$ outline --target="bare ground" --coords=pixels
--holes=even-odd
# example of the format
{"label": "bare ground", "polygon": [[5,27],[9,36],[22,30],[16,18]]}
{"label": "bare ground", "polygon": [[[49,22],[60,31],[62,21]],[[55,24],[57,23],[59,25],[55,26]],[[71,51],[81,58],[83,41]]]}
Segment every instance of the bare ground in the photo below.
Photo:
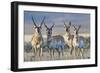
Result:
{"label": "bare ground", "polygon": [[[37,56],[34,56],[34,53],[32,51],[27,53],[27,52],[24,52],[24,60],[25,62],[30,62],[30,61],[50,61],[50,60],[74,60],[74,59],[89,59],[90,58],[90,49],[84,49],[83,57],[81,56],[81,54],[78,55],[76,57],[74,53],[72,55],[70,54],[70,50],[68,49],[64,53],[63,57],[61,54],[59,58],[58,53],[56,52],[54,53],[54,56],[51,58],[50,54],[49,54],[49,52],[46,51],[45,52],[43,52],[43,56],[41,58],[38,55]],[[73,52],[74,52],[74,51]],[[78,53],[78,52],[77,53]]]}

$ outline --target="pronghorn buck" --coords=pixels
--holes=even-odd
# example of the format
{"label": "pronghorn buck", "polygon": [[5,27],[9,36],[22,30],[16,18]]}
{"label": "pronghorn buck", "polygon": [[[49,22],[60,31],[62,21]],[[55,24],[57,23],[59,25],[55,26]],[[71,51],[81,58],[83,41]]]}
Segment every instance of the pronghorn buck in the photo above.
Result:
{"label": "pronghorn buck", "polygon": [[32,48],[34,52],[34,56],[36,56],[39,51],[39,55],[41,59],[42,53],[42,51],[43,39],[41,31],[43,23],[44,23],[45,17],[43,19],[39,26],[37,26],[35,22],[33,16],[32,19],[34,25],[33,29],[35,29],[35,31],[31,40]]}
{"label": "pronghorn buck", "polygon": [[68,46],[70,50],[70,54],[72,54],[73,50],[73,41],[74,35],[72,35],[70,30],[71,26],[71,22],[69,22],[69,25],[65,25],[67,24],[64,22],[64,26],[65,26],[66,33],[64,37],[65,41]]}
{"label": "pronghorn buck", "polygon": [[54,56],[54,51],[57,51],[58,55],[58,59],[59,58],[61,57],[61,53],[63,57],[64,53],[64,49],[65,43],[64,38],[60,35],[58,35],[52,36],[52,28],[53,28],[55,24],[54,24],[50,27],[48,27],[44,22],[45,27],[46,27],[47,41],[47,45],[48,49],[50,52],[50,57],[53,58]]}
{"label": "pronghorn buck", "polygon": [[[84,55],[84,47],[85,47],[85,42],[84,41],[86,40],[84,38],[83,36],[79,36],[79,30],[81,28],[81,25],[78,26],[77,28],[73,25],[74,28],[74,39],[73,39],[73,44],[76,54],[78,54],[78,56],[80,55],[82,58],[84,58],[83,54]],[[77,56],[77,55],[76,56]]]}

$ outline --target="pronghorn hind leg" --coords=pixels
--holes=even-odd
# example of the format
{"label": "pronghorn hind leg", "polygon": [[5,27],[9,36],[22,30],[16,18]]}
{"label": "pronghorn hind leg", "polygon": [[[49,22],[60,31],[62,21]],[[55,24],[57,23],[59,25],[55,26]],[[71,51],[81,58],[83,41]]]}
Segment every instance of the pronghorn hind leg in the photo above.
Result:
{"label": "pronghorn hind leg", "polygon": [[73,52],[74,59],[76,59],[76,47],[74,47],[72,52]]}
{"label": "pronghorn hind leg", "polygon": [[61,48],[62,56],[63,58],[64,54],[64,48]]}
{"label": "pronghorn hind leg", "polygon": [[60,50],[57,50],[58,54],[58,58],[60,59]]}
{"label": "pronghorn hind leg", "polygon": [[84,58],[84,49],[82,47],[80,52],[81,54],[81,58],[85,59]]}
{"label": "pronghorn hind leg", "polygon": [[50,53],[50,51],[48,47],[47,48],[47,52]]}
{"label": "pronghorn hind leg", "polygon": [[78,48],[78,56],[80,56],[81,48]]}
{"label": "pronghorn hind leg", "polygon": [[40,51],[40,56],[43,56],[43,48],[41,46]]}
{"label": "pronghorn hind leg", "polygon": [[83,58],[83,49],[81,48],[79,48],[78,55],[80,58]]}
{"label": "pronghorn hind leg", "polygon": [[35,53],[34,55],[35,51],[33,47],[32,48],[32,56],[35,56]]}
{"label": "pronghorn hind leg", "polygon": [[76,58],[79,58],[80,54],[80,48],[77,47],[75,50],[75,54]]}
{"label": "pronghorn hind leg", "polygon": [[64,48],[61,47],[59,53],[60,51],[60,56],[59,56],[61,60],[63,58],[64,54]]}
{"label": "pronghorn hind leg", "polygon": [[55,50],[54,49],[52,50],[53,54],[52,54],[54,58],[54,52]]}
{"label": "pronghorn hind leg", "polygon": [[59,50],[59,59],[61,59],[61,54]]}
{"label": "pronghorn hind leg", "polygon": [[62,56],[64,56],[64,48],[62,51]]}

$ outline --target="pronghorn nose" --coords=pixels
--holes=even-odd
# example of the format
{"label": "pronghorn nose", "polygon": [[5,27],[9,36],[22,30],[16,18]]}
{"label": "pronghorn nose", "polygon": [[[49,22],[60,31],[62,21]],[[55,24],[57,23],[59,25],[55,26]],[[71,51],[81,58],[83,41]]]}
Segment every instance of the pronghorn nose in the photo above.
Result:
{"label": "pronghorn nose", "polygon": [[78,32],[75,33],[78,34]]}
{"label": "pronghorn nose", "polygon": [[47,33],[50,34],[50,32]]}
{"label": "pronghorn nose", "polygon": [[49,31],[48,33],[47,33],[49,37],[51,35]]}
{"label": "pronghorn nose", "polygon": [[40,33],[40,28],[37,28],[37,32]]}
{"label": "pronghorn nose", "polygon": [[69,32],[69,29],[66,29],[66,32]]}

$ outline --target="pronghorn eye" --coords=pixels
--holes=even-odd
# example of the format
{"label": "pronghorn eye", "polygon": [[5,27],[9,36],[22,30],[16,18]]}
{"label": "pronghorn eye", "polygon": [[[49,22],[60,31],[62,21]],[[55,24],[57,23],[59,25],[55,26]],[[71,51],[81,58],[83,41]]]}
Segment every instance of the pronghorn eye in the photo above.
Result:
{"label": "pronghorn eye", "polygon": [[41,27],[38,28],[41,29]]}
{"label": "pronghorn eye", "polygon": [[41,25],[39,28],[42,29]]}
{"label": "pronghorn eye", "polygon": [[68,29],[65,30],[68,31]]}
{"label": "pronghorn eye", "polygon": [[48,31],[48,29],[45,30]]}
{"label": "pronghorn eye", "polygon": [[33,28],[38,28],[36,26]]}
{"label": "pronghorn eye", "polygon": [[52,31],[52,27],[50,30]]}
{"label": "pronghorn eye", "polygon": [[75,28],[74,31],[76,31]]}

